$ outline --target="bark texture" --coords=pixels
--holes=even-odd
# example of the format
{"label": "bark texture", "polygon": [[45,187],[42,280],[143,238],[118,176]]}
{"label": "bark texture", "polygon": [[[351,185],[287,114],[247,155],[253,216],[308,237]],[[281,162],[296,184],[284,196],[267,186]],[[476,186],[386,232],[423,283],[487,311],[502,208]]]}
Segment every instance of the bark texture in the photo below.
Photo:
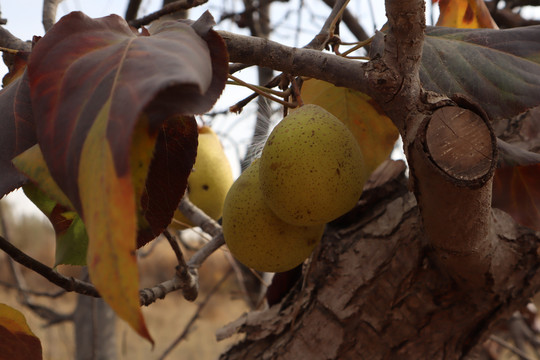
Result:
{"label": "bark texture", "polygon": [[422,220],[414,195],[408,191],[403,164],[392,162],[383,166],[365,191],[358,207],[350,214],[330,225],[321,245],[310,266],[304,269],[304,278],[282,302],[264,311],[248,313],[219,332],[218,339],[236,332],[245,332],[245,340],[229,350],[220,359],[456,359],[473,357],[475,347],[499,321],[507,318],[539,289],[540,279],[538,256],[539,236],[526,228],[516,225],[508,215],[496,209],[492,211],[491,232],[505,252],[495,252],[484,283],[475,288],[464,288],[458,284],[437,259],[423,232]]}

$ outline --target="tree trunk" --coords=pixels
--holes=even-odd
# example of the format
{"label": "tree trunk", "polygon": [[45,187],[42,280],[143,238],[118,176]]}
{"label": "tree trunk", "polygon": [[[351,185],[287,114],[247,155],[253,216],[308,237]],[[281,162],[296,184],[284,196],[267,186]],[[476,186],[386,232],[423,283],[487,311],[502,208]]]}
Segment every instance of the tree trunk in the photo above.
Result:
{"label": "tree trunk", "polygon": [[114,360],[118,358],[117,353],[116,330],[116,316],[114,312],[102,298],[95,298],[84,295],[78,295],[78,300],[74,315],[74,320],[76,349],[75,360]]}
{"label": "tree trunk", "polygon": [[428,244],[423,233],[422,221],[414,195],[408,191],[403,164],[399,162],[390,162],[378,169],[377,174],[365,190],[359,205],[353,212],[329,225],[319,250],[314,254],[312,264],[304,269],[304,277],[282,302],[264,311],[248,313],[217,333],[220,339],[237,332],[246,332],[245,340],[230,349],[220,359],[453,359],[468,358],[475,354],[475,347],[500,320],[509,318],[514,310],[524,305],[539,288],[540,276],[537,250],[539,245],[538,234],[518,225],[504,212],[493,209],[491,230],[500,242],[499,246],[506,247],[505,258],[498,258],[495,251],[491,272],[496,278],[486,278],[486,285],[478,288],[462,287],[440,267],[439,255]]}

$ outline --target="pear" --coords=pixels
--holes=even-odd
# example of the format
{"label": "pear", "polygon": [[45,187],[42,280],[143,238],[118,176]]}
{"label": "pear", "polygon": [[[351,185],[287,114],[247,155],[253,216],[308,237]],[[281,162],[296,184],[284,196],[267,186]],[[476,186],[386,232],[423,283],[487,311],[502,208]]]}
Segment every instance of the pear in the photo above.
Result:
{"label": "pear", "polygon": [[319,106],[310,104],[302,106],[287,116],[273,129],[262,150],[260,161],[260,184],[266,203],[274,213],[284,221],[294,225],[312,225],[326,223],[344,214],[355,206],[361,195],[367,174],[364,165],[362,152],[355,138],[345,125],[336,117]]}
{"label": "pear", "polygon": [[[202,126],[199,131],[197,155],[192,172],[188,178],[188,195],[191,202],[206,213],[210,217],[217,221],[222,216],[223,204],[228,191],[234,181],[231,167],[217,134],[209,126]],[[181,230],[194,225],[178,210],[175,210],[174,218],[170,226],[174,229]]]}
{"label": "pear", "polygon": [[302,263],[311,253],[320,240],[324,230],[324,225],[308,226],[297,226],[286,223],[277,217],[267,206],[260,191],[259,176],[259,160],[257,159],[247,168],[233,184],[226,197],[223,211],[222,228],[225,241],[232,255],[245,265],[259,271],[268,272],[282,272],[293,268]]}

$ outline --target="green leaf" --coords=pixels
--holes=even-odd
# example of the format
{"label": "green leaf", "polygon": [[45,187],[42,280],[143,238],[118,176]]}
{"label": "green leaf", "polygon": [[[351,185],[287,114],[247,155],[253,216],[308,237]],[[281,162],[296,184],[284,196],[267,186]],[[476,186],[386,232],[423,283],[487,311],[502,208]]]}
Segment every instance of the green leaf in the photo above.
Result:
{"label": "green leaf", "polygon": [[88,238],[85,226],[81,219],[77,213],[59,204],[48,196],[33,183],[28,183],[23,188],[26,195],[48,218],[53,226],[56,236],[55,266],[62,264],[77,265],[86,265],[86,259],[88,244]]}
{"label": "green leaf", "polygon": [[[540,104],[540,25],[503,30],[481,29],[462,29],[435,27],[427,27],[420,70],[420,79],[425,89],[450,96],[457,93],[464,94],[481,106],[491,119],[509,118]],[[371,56],[381,53],[384,45],[384,33],[377,33],[371,48]]]}

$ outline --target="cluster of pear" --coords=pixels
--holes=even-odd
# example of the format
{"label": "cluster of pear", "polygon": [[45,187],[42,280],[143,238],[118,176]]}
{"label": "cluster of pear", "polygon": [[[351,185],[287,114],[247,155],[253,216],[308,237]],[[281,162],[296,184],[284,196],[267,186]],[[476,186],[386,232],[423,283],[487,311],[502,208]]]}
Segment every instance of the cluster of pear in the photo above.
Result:
{"label": "cluster of pear", "polygon": [[231,252],[240,262],[256,270],[268,272],[282,272],[293,268],[302,263],[311,253],[322,237],[326,223],[335,219],[353,208],[360,197],[366,178],[361,150],[353,135],[339,119],[317,105],[304,105],[289,114],[273,129],[263,148],[260,159],[255,160],[234,183],[226,196],[223,211],[223,232],[226,243]]}

